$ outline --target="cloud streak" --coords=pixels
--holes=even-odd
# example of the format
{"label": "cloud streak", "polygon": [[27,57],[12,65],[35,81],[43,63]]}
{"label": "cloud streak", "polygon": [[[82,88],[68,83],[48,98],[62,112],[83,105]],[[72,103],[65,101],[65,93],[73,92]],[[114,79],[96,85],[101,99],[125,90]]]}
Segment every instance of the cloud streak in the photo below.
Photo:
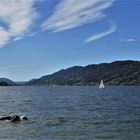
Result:
{"label": "cloud streak", "polygon": [[103,12],[107,9],[113,5],[114,0],[62,0],[56,7],[53,14],[42,24],[42,30],[50,30],[54,32],[57,32],[66,30],[86,24],[91,22],[95,22],[104,18],[107,15]]}
{"label": "cloud streak", "polygon": [[0,67],[0,70],[5,70],[19,68],[26,67],[30,67],[40,65],[37,63],[30,63],[32,64],[20,65],[11,65]]}
{"label": "cloud streak", "polygon": [[85,42],[89,42],[94,41],[109,35],[116,31],[117,31],[117,29],[116,25],[113,25],[113,27],[112,25],[110,29],[100,33],[92,35],[93,36],[88,37],[85,41]]}
{"label": "cloud streak", "polygon": [[133,38],[130,38],[126,39],[122,39],[121,42],[125,42],[132,43],[137,41],[137,39]]}
{"label": "cloud streak", "polygon": [[22,39],[26,36],[26,37],[30,37],[35,35],[43,31],[47,31],[58,32],[70,29],[81,26],[88,23],[95,22],[101,20],[106,16],[105,11],[107,9],[112,6],[115,0],[61,0],[58,5],[57,4],[52,15],[48,18],[40,25],[35,25],[38,29],[37,31],[31,32],[32,27],[34,22],[38,17],[39,14],[34,7],[34,4],[38,2],[37,0],[21,0],[17,2],[17,0],[2,0],[0,4],[0,48],[1,48],[11,41],[16,41]]}
{"label": "cloud streak", "polygon": [[35,2],[35,0],[19,0],[21,1],[13,0],[2,0],[0,3],[0,47],[2,47],[6,44],[12,39],[14,40],[21,38],[30,31],[30,27],[31,27],[34,21],[37,17],[37,14],[33,6]]}

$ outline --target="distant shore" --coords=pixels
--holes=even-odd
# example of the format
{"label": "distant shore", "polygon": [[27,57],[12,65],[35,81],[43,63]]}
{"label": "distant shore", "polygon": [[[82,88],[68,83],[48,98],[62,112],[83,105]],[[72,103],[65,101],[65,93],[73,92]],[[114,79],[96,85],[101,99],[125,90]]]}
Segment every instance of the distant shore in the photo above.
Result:
{"label": "distant shore", "polygon": [[103,78],[105,85],[109,86],[140,86],[140,61],[136,61],[129,60],[125,61],[117,61],[110,63],[105,63],[88,65],[83,67],[81,66],[76,66],[65,69],[63,69],[50,75],[46,75],[41,77],[42,78],[35,79],[25,82],[15,82],[9,79],[5,78],[0,78],[0,86],[24,86],[35,85],[58,86],[98,86],[100,82],[101,78],[102,80]]}

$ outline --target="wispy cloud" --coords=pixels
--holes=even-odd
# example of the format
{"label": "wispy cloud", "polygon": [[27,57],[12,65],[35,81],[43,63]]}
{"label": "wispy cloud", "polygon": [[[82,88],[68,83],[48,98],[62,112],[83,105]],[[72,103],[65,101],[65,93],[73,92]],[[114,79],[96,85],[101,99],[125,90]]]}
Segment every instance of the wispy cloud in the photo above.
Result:
{"label": "wispy cloud", "polygon": [[5,70],[19,68],[26,67],[30,67],[40,65],[37,63],[30,63],[32,64],[19,65],[12,65],[4,66],[0,67],[0,70]]}
{"label": "wispy cloud", "polygon": [[87,50],[82,50],[71,52],[64,54],[66,56],[75,56],[76,54],[76,56],[83,53],[85,54],[85,53],[94,51],[94,49],[85,49]]}
{"label": "wispy cloud", "polygon": [[14,0],[2,0],[0,3],[0,47],[2,47],[12,39],[16,40],[20,39],[27,34],[30,30],[30,28],[34,20],[36,19],[37,15],[37,14],[33,6],[35,2],[35,0],[18,0],[20,1]]}
{"label": "wispy cloud", "polygon": [[136,42],[138,40],[134,38],[129,38],[127,39],[122,39],[121,42]]}
{"label": "wispy cloud", "polygon": [[6,29],[2,28],[4,27],[0,27],[0,47],[1,47],[6,44],[9,40],[10,36],[8,32],[4,30]]}
{"label": "wispy cloud", "polygon": [[110,29],[100,33],[96,34],[93,35],[86,39],[85,42],[95,41],[96,40],[104,37],[111,34],[116,31],[117,31],[117,29],[116,25],[112,25]]}
{"label": "wispy cloud", "polygon": [[64,31],[65,30],[80,26],[84,24],[97,21],[103,19],[106,15],[103,11],[110,7],[111,7],[113,3],[116,0],[62,0],[56,7],[52,16],[49,17],[42,25],[42,30],[50,30],[54,32]]}
{"label": "wispy cloud", "polygon": [[38,63],[33,63],[25,65],[26,66],[36,66],[40,64]]}
{"label": "wispy cloud", "polygon": [[0,67],[0,70],[4,70],[9,69],[18,68],[22,66],[20,65],[8,65],[10,66],[6,66]]}
{"label": "wispy cloud", "polygon": [[[39,28],[41,25],[41,28],[33,32],[31,32],[31,28],[34,22],[37,18],[39,14],[34,7],[34,4],[38,2],[39,1],[35,0],[19,0],[21,1],[13,0],[2,0],[0,3],[0,48],[4,46],[10,41],[16,41],[22,39],[26,36],[27,37],[33,36],[43,31],[50,30],[54,32],[64,31],[65,30],[80,26],[91,22],[95,22],[104,18],[106,15],[104,11],[113,5],[113,4],[115,0],[61,0],[58,5],[57,4],[53,14],[40,25],[35,25]],[[42,2],[46,0],[40,0],[39,2]]]}

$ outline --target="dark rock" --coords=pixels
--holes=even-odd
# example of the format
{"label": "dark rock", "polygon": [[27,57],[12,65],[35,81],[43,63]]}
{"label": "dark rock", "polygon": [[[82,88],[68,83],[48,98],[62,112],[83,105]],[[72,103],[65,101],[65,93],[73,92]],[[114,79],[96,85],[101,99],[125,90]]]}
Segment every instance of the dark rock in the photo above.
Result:
{"label": "dark rock", "polygon": [[15,116],[11,116],[1,117],[0,120],[3,121],[8,120],[12,122],[13,123],[18,123],[22,121],[23,120],[28,120],[28,118],[24,116],[25,117],[21,117],[17,115],[13,115]]}
{"label": "dark rock", "polygon": [[28,120],[28,118],[26,117],[22,117],[22,120]]}
{"label": "dark rock", "polygon": [[13,118],[10,116],[6,116],[8,117],[1,117],[0,120],[11,120]]}
{"label": "dark rock", "polygon": [[12,117],[11,121],[12,123],[16,123],[21,121],[20,116],[16,115]]}

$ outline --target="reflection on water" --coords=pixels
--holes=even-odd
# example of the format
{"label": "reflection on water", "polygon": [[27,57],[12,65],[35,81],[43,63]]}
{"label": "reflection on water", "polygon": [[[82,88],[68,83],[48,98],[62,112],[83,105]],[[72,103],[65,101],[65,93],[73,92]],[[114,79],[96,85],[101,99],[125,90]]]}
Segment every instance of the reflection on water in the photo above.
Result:
{"label": "reflection on water", "polygon": [[8,115],[19,114],[19,115],[26,114],[30,120],[24,121],[19,124],[12,124],[9,122],[0,122],[0,139],[27,139],[64,140],[62,139],[69,140],[101,140],[105,139],[114,140],[136,140],[140,139],[140,92],[140,87],[107,87],[105,90],[99,89],[96,87],[66,87],[61,86],[57,87],[37,86],[37,87],[32,86],[28,87],[0,87],[0,117]]}

